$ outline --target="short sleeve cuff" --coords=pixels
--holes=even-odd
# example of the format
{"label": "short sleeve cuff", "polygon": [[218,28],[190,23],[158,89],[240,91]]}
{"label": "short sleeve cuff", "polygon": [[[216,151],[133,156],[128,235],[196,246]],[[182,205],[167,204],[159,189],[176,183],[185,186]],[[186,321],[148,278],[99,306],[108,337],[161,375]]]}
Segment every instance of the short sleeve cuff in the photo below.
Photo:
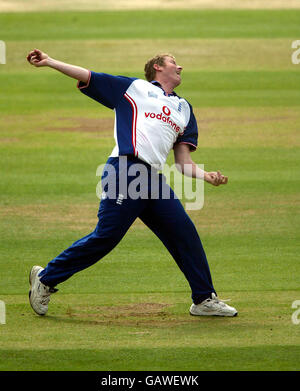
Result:
{"label": "short sleeve cuff", "polygon": [[91,78],[91,71],[89,71],[89,74],[88,81],[85,83],[81,81],[78,81],[77,84],[77,88],[82,89],[87,88],[89,86]]}
{"label": "short sleeve cuff", "polygon": [[192,153],[193,152],[197,149],[197,146],[195,144],[188,142],[181,141],[183,142],[179,142],[175,144],[174,143],[174,147],[176,145],[183,144],[187,144],[189,147]]}

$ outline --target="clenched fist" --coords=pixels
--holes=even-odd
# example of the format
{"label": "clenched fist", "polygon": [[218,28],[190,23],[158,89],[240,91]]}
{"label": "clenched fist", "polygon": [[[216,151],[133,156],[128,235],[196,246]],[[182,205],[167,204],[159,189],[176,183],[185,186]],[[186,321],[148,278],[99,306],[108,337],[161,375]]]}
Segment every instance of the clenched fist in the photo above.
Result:
{"label": "clenched fist", "polygon": [[218,186],[222,184],[227,184],[228,182],[228,177],[223,175],[218,171],[216,172],[208,172],[206,176],[206,178],[207,182],[208,182],[215,186]]}
{"label": "clenched fist", "polygon": [[37,67],[46,66],[48,65],[48,60],[49,56],[45,53],[41,51],[38,49],[34,49],[32,52],[31,50],[27,56],[27,61],[31,64]]}

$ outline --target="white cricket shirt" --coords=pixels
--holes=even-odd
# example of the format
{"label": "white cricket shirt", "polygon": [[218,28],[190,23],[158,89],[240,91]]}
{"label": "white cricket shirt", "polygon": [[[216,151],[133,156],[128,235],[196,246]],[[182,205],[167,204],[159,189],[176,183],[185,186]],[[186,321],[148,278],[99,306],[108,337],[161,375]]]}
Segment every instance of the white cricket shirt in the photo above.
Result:
{"label": "white cricket shirt", "polygon": [[102,73],[90,72],[90,78],[86,85],[80,81],[77,86],[83,93],[109,108],[115,111],[114,137],[116,144],[110,156],[133,155],[155,167],[161,169],[166,161],[168,155],[176,143],[185,143],[189,145],[191,150],[195,150],[197,146],[198,130],[192,107],[186,100],[173,93],[167,96],[157,81],[150,82],[140,79],[117,76]]}

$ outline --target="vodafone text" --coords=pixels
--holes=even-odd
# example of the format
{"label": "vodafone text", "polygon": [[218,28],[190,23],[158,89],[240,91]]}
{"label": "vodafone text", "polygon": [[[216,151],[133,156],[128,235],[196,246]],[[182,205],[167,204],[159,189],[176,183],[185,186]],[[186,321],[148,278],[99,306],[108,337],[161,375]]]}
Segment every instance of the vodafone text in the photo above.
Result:
{"label": "vodafone text", "polygon": [[129,389],[134,388],[134,386],[142,383],[143,385],[150,386],[198,386],[198,376],[189,376],[173,375],[147,376],[142,380],[138,380],[132,376],[132,378],[128,377],[114,377],[110,375],[107,377],[103,377],[101,380],[101,386],[121,386],[125,387]]}
{"label": "vodafone text", "polygon": [[180,127],[173,121],[170,118],[171,113],[170,109],[166,106],[163,106],[162,111],[163,112],[156,114],[158,113],[150,112],[145,112],[145,117],[148,118],[155,119],[155,118],[169,124],[177,134],[180,130]]}

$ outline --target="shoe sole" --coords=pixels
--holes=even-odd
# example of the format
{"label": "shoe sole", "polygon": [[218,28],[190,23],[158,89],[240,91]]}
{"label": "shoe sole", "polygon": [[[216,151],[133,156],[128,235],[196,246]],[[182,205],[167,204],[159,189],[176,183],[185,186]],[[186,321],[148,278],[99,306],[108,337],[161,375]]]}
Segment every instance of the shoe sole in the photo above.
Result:
{"label": "shoe sole", "polygon": [[188,313],[192,316],[212,316],[227,317],[237,317],[238,313],[237,311],[234,315],[229,315],[213,314],[194,314],[190,312]]}

